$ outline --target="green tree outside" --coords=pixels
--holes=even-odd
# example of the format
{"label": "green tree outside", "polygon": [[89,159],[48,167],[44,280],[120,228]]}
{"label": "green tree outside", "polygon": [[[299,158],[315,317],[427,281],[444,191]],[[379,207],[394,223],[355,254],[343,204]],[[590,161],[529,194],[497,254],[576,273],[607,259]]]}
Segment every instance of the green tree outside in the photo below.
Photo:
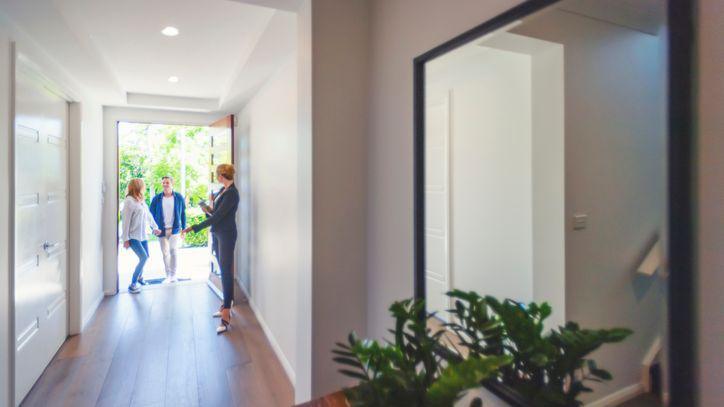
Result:
{"label": "green tree outside", "polygon": [[[210,163],[209,150],[210,137],[208,128],[199,126],[166,125],[154,124],[119,122],[118,126],[119,144],[119,195],[121,202],[125,197],[129,181],[134,178],[142,178],[146,185],[145,197],[148,205],[154,195],[162,190],[162,178],[167,175],[174,179],[174,190],[184,195],[187,206],[187,223],[192,224],[203,218],[203,213],[197,205],[199,201],[208,199],[208,183],[207,174]],[[206,246],[208,241],[208,231],[188,234],[184,246]]]}

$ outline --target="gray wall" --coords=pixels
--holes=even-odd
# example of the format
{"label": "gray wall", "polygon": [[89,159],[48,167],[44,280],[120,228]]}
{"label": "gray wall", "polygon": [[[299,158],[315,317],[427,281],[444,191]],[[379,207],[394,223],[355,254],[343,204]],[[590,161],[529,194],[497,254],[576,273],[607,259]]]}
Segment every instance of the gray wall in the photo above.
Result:
{"label": "gray wall", "polygon": [[367,323],[369,335],[379,338],[386,336],[386,329],[393,326],[387,309],[394,300],[411,297],[413,292],[413,225],[412,221],[413,195],[412,171],[413,167],[413,96],[412,63],[413,58],[515,5],[517,1],[503,0],[373,0],[371,14],[370,97],[367,148],[368,153],[366,210],[367,224]]}
{"label": "gray wall", "polygon": [[[663,336],[665,301],[665,279],[636,276],[635,271],[656,235],[665,237],[666,199],[666,150],[664,74],[663,43],[658,37],[563,11],[552,11],[515,28],[516,33],[564,44],[565,78],[565,133],[566,259],[566,319],[581,323],[584,327],[597,328],[620,326],[634,329],[634,334],[623,343],[602,348],[595,356],[601,365],[612,372],[614,381],[595,385],[594,399],[640,382],[642,360],[657,337]],[[575,232],[570,221],[575,213],[588,213],[588,229]]]}
{"label": "gray wall", "polygon": [[312,212],[313,225],[312,268],[312,396],[324,394],[350,382],[337,373],[338,366],[331,359],[334,342],[344,340],[351,329],[365,335],[365,199],[367,175],[366,165],[368,70],[369,3],[365,0],[313,0],[311,5],[312,33],[312,155]]}
{"label": "gray wall", "polygon": [[[652,94],[658,89],[661,72],[652,71],[644,59],[652,57],[650,40],[644,44],[620,44],[619,48],[605,51],[632,53],[632,76],[615,79],[605,75],[594,86],[637,89],[636,94],[623,94],[626,105],[601,101],[601,114],[587,118],[591,127],[603,126],[601,133],[590,131],[582,121],[566,123],[567,218],[577,209],[591,214],[589,230],[573,237],[568,226],[567,247],[567,318],[595,326],[632,326],[639,334],[625,345],[612,347],[600,357],[609,360],[612,353],[631,361],[625,366],[608,364],[617,374],[617,380],[601,393],[638,380],[643,353],[652,343],[654,334],[660,326],[662,283],[637,280],[633,273],[653,234],[662,229],[664,218],[664,162],[665,146],[660,127],[645,125],[612,127],[605,119],[627,107],[654,123],[663,123],[663,107],[650,105],[648,101],[663,95]],[[491,2],[457,1],[453,4],[430,1],[373,1],[372,18],[371,89],[367,211],[368,328],[370,335],[382,337],[390,324],[386,309],[392,300],[412,296],[412,58],[512,6],[511,2]],[[603,24],[587,19],[584,28],[606,30]],[[570,80],[582,83],[585,78],[575,78],[583,69],[571,69]],[[565,117],[586,113],[570,105]],[[567,44],[566,55],[581,46],[580,41]],[[616,208],[607,197],[616,195],[624,205]],[[555,31],[542,39],[561,43]],[[618,294],[623,294],[622,300],[614,305],[608,302]],[[572,100],[569,95],[576,89],[566,89],[566,100]],[[601,242],[612,242],[613,246],[601,246]],[[646,46],[648,55],[638,55]],[[612,69],[610,64],[597,73]],[[579,169],[576,176],[570,168]]]}
{"label": "gray wall", "polygon": [[724,82],[722,74],[724,69],[724,3],[720,0],[700,0],[698,29],[699,39],[698,129],[699,167],[698,241],[699,271],[698,279],[699,299],[698,305],[700,313],[698,318],[699,332],[699,366],[700,406],[724,406],[724,294],[724,208]]}
{"label": "gray wall", "polygon": [[295,398],[296,402],[310,400],[312,390],[312,322],[313,318],[312,301],[312,229],[313,225],[312,160],[312,38],[311,0],[304,0],[300,3],[297,15],[297,99],[298,141],[297,176],[299,189],[297,198],[298,230],[299,234],[298,245],[298,306],[297,332],[299,336],[297,344],[297,376],[295,386]]}

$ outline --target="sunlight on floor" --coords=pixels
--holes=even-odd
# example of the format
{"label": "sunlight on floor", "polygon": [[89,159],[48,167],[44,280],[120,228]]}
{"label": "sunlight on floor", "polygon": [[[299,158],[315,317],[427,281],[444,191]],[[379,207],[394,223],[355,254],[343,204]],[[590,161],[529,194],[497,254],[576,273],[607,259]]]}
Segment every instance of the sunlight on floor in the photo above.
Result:
{"label": "sunlight on floor", "polygon": [[[198,281],[202,281],[207,279],[210,268],[209,263],[210,256],[209,248],[205,247],[189,247],[178,249],[178,266],[177,277],[181,279],[189,279]],[[118,268],[119,276],[119,289],[122,293],[130,283],[134,269],[138,261],[138,259],[132,250],[119,246]],[[165,274],[163,261],[159,243],[156,241],[149,241],[149,245],[150,257],[145,266],[143,276],[148,280],[166,277]]]}

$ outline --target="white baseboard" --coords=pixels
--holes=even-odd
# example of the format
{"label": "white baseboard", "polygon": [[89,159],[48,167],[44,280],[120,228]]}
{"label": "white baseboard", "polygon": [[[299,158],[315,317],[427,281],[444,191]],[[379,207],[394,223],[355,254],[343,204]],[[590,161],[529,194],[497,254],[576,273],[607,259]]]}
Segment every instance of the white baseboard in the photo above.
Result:
{"label": "white baseboard", "polygon": [[623,388],[602,398],[601,398],[590,403],[585,404],[585,407],[606,407],[615,406],[630,400],[645,392],[642,383],[637,383]]}
{"label": "white baseboard", "polygon": [[90,321],[93,317],[100,304],[105,297],[105,293],[101,292],[99,296],[95,299],[91,306],[85,313],[83,316],[83,319],[81,323],[81,332],[85,331],[85,328]]}
{"label": "white baseboard", "polygon": [[247,291],[243,284],[239,284],[239,285],[246,296],[250,307],[254,313],[266,337],[280,362],[284,368],[285,372],[294,387],[296,384],[296,376],[291,364],[282,350],[274,335],[262,316],[251,297],[249,296]]}

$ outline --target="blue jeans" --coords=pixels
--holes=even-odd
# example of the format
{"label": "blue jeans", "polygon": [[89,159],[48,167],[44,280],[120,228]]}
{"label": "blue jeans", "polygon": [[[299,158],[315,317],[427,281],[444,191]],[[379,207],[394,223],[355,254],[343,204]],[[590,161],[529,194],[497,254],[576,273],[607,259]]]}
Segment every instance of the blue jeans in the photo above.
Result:
{"label": "blue jeans", "polygon": [[132,277],[132,284],[136,284],[138,280],[141,276],[143,272],[143,268],[145,264],[149,257],[149,253],[147,241],[141,241],[134,239],[129,239],[130,247],[138,257],[139,261],[136,267]]}

